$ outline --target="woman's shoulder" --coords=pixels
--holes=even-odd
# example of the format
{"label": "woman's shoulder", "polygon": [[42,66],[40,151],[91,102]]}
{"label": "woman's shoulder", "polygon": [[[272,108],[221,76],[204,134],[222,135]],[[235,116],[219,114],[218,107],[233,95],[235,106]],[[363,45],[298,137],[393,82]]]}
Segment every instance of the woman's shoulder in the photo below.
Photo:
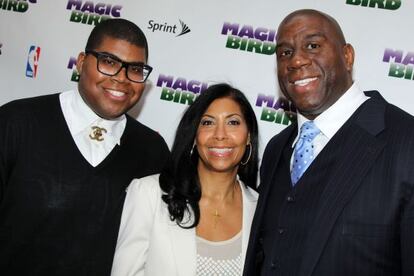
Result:
{"label": "woman's shoulder", "polygon": [[136,179],[133,179],[129,185],[126,190],[127,194],[131,195],[140,196],[160,197],[161,195],[161,189],[159,183],[159,174],[153,174],[155,175],[151,175],[144,177]]}

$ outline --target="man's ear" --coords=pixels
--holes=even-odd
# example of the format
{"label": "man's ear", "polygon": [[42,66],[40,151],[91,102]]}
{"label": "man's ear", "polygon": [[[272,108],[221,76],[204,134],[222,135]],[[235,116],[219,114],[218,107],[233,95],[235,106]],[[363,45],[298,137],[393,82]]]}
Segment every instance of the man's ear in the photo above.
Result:
{"label": "man's ear", "polygon": [[354,50],[352,45],[348,43],[343,46],[343,51],[346,64],[346,67],[349,72],[351,72],[353,68],[354,60]]}
{"label": "man's ear", "polygon": [[81,74],[84,60],[86,56],[87,55],[83,52],[79,53],[77,60],[76,67],[79,74]]}

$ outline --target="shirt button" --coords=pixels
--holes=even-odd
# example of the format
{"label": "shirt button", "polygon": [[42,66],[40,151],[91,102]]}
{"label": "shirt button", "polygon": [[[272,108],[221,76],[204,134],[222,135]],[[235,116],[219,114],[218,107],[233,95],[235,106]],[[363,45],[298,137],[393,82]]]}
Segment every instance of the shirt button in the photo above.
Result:
{"label": "shirt button", "polygon": [[288,201],[286,202],[294,202],[295,200],[293,196],[287,196],[286,200]]}

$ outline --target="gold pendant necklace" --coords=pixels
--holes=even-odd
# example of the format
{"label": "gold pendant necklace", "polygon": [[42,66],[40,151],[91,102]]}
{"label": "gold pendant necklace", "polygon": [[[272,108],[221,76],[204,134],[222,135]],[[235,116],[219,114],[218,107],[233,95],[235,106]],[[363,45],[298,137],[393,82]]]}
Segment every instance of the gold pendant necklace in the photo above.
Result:
{"label": "gold pendant necklace", "polygon": [[218,212],[218,211],[216,208],[215,211],[213,215],[214,217],[214,228],[218,227],[217,226],[218,221],[221,216]]}
{"label": "gold pendant necklace", "polygon": [[[214,210],[214,214],[213,212],[212,215],[214,219],[214,229],[216,229],[219,221],[219,219],[223,216],[219,213],[218,209],[220,208],[222,209],[225,203],[225,198],[223,198],[221,204],[218,206],[219,208],[216,207]],[[234,199],[235,190],[234,189],[231,193],[231,200],[235,200]],[[237,189],[238,185],[237,186],[237,182],[238,184],[237,179],[234,184],[235,189]]]}

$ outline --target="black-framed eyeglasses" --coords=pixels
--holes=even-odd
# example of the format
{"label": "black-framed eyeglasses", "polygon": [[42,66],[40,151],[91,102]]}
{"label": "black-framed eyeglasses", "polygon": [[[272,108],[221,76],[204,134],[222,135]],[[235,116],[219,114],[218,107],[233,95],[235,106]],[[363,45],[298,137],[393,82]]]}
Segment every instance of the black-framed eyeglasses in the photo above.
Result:
{"label": "black-framed eyeglasses", "polygon": [[126,76],[130,81],[134,82],[141,83],[145,82],[153,69],[152,67],[148,65],[141,62],[127,62],[123,61],[114,55],[108,53],[102,52],[98,52],[91,50],[85,50],[85,54],[91,54],[97,58],[97,70],[104,75],[113,76],[117,75],[124,67],[126,70]]}

